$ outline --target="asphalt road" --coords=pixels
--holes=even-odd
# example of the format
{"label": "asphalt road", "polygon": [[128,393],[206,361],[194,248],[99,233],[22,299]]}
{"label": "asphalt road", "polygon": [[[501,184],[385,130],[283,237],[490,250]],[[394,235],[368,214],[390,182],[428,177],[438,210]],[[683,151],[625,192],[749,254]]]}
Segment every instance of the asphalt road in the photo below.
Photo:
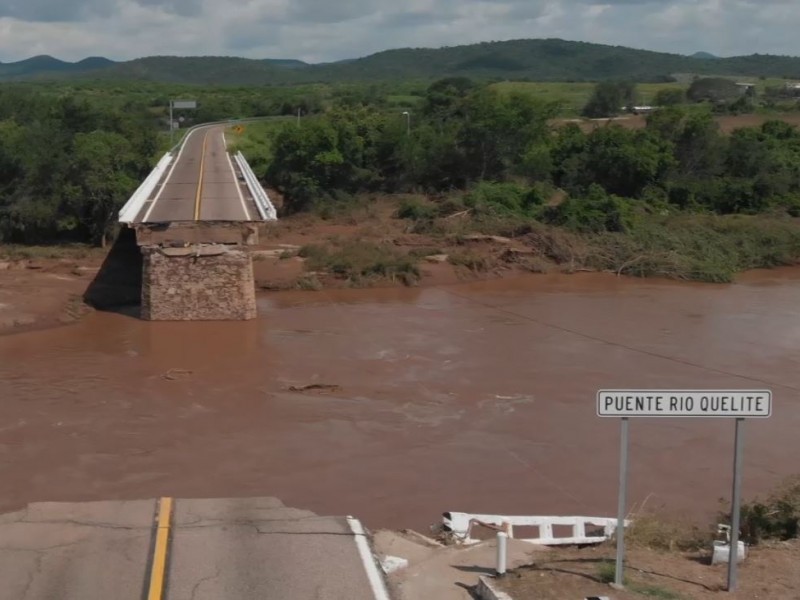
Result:
{"label": "asphalt road", "polygon": [[167,171],[165,178],[155,190],[140,212],[136,222],[157,223],[180,221],[243,221],[258,220],[259,216],[246,184],[238,180],[234,165],[226,150],[224,135],[225,126],[208,126],[190,132],[177,156]]}
{"label": "asphalt road", "polygon": [[[174,500],[165,557],[159,560],[156,521],[160,505],[156,500],[73,504],[49,503],[31,505],[25,510],[0,516],[0,600],[150,600],[155,597],[165,600],[277,600],[314,598],[320,600],[375,600],[355,538],[345,518],[320,517],[310,512],[286,507],[276,498],[196,500]],[[158,564],[164,564],[163,595],[154,596],[150,579]]]}

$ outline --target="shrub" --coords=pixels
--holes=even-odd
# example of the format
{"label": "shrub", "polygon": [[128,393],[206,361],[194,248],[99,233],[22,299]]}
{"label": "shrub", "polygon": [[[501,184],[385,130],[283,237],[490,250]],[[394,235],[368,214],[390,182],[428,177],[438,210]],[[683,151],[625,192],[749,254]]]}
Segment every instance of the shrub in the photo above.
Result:
{"label": "shrub", "polygon": [[[741,523],[742,539],[751,544],[757,544],[764,540],[789,540],[797,537],[800,532],[800,476],[795,476],[783,481],[765,500],[756,500],[749,503],[744,503],[741,509]],[[720,515],[720,522],[730,523],[730,508]]]}
{"label": "shrub", "polygon": [[462,266],[476,272],[483,272],[488,271],[491,265],[491,261],[486,257],[471,251],[463,251],[459,252],[455,252],[449,255],[448,259],[451,264],[455,266]]}
{"label": "shrub", "polygon": [[299,255],[307,259],[307,268],[316,271],[325,271],[354,285],[364,285],[376,280],[383,279],[400,282],[406,285],[412,285],[418,281],[420,274],[414,258],[400,253],[389,246],[360,241],[348,241],[339,246],[329,247],[318,245],[311,245],[301,248]]}
{"label": "shrub", "polygon": [[438,211],[435,205],[419,197],[412,197],[402,201],[396,213],[398,218],[405,219],[409,219],[415,221],[429,221],[436,217]]}
{"label": "shrub", "polygon": [[467,207],[472,208],[476,214],[501,214],[521,216],[531,216],[540,205],[544,204],[544,198],[536,188],[530,189],[515,183],[481,182],[465,195],[464,202]]}
{"label": "shrub", "polygon": [[584,197],[570,197],[559,205],[545,208],[542,214],[543,220],[550,224],[565,227],[574,231],[589,233],[595,233],[607,231],[614,232],[625,232],[631,229],[633,221],[633,211],[630,201],[619,197],[607,194],[600,186],[593,184]]}

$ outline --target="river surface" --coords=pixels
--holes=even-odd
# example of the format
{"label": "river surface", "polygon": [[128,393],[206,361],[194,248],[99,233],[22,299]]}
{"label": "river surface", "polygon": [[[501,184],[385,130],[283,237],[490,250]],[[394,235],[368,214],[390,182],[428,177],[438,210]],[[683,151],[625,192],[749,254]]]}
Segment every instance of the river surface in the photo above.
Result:
{"label": "river surface", "polygon": [[[616,514],[619,421],[596,418],[595,395],[599,388],[772,388],[775,397],[772,419],[746,423],[744,496],[763,493],[785,476],[798,472],[800,448],[800,269],[749,273],[734,285],[707,285],[625,279],[605,275],[541,276],[434,288],[282,293],[259,296],[259,320],[245,323],[148,323],[123,314],[95,313],[76,325],[0,338],[0,510],[14,509],[32,501],[273,495],[290,505],[327,514],[353,514],[372,527],[427,528],[446,510],[512,514]],[[667,420],[632,421],[630,500],[706,518],[730,492],[733,434],[731,420]],[[339,386],[333,389],[291,391],[310,384]]]}

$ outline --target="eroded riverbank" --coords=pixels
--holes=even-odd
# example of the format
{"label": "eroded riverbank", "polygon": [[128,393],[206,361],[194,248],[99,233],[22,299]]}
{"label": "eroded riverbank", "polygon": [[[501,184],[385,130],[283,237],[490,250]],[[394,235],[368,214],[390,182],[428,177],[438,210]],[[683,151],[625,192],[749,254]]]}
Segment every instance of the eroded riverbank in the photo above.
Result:
{"label": "eroded riverbank", "polygon": [[[426,527],[444,510],[503,513],[614,513],[618,426],[595,418],[594,393],[600,387],[771,387],[775,395],[774,418],[747,427],[745,495],[764,491],[794,471],[800,410],[793,403],[800,381],[795,366],[800,355],[800,269],[750,273],[732,286],[624,279],[602,274],[536,276],[438,287],[272,293],[260,296],[258,321],[246,323],[147,323],[122,314],[95,313],[73,326],[0,338],[0,475],[6,483],[0,497],[0,511],[33,501],[120,498],[275,495],[318,512],[360,515],[371,527]],[[726,421],[637,422],[632,429],[631,500],[705,516],[729,490],[732,425]]]}

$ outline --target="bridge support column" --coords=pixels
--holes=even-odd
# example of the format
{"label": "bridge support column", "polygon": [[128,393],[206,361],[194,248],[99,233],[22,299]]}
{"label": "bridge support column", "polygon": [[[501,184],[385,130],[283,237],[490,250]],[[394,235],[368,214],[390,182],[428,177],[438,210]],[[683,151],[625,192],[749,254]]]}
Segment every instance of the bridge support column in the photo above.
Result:
{"label": "bridge support column", "polygon": [[257,317],[252,261],[250,254],[235,246],[199,244],[180,248],[153,246],[142,246],[143,262],[142,302],[141,316],[146,320],[249,320]]}

